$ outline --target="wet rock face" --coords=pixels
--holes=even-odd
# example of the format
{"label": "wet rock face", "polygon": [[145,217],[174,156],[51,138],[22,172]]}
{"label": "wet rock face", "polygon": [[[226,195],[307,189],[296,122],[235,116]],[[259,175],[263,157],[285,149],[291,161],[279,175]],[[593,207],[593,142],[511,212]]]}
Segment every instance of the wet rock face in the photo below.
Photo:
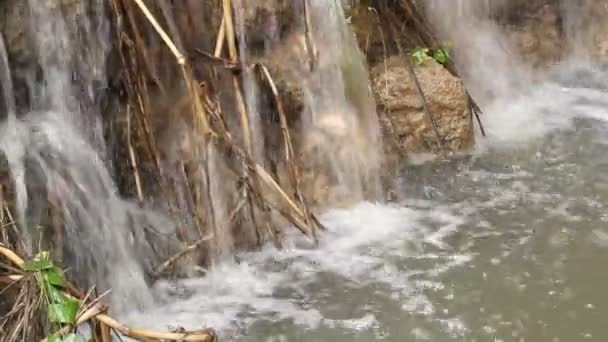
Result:
{"label": "wet rock face", "polygon": [[526,7],[522,7],[527,10],[523,12],[523,14],[518,22],[508,27],[508,36],[515,49],[521,56],[525,62],[535,68],[539,68],[544,67],[556,62],[562,57],[563,49],[563,39],[561,26],[562,20],[559,6],[549,5],[544,5],[531,10]]}
{"label": "wet rock face", "polygon": [[395,56],[378,65],[372,70],[374,91],[381,111],[382,121],[387,131],[391,131],[400,150],[407,153],[430,152],[450,152],[466,150],[472,148],[474,141],[474,132],[464,87],[461,80],[453,76],[441,65],[434,61],[430,60],[414,68],[415,72],[425,96],[428,108],[436,125],[441,141],[437,137],[428,114],[424,111],[422,102],[417,92],[416,85],[407,68],[405,57]]}
{"label": "wet rock face", "polygon": [[[32,64],[36,62],[37,50],[37,44],[34,36],[35,30],[43,25],[32,25],[32,13],[27,0],[0,0],[0,32],[4,36],[9,57],[13,66],[20,66]],[[69,25],[76,25],[76,18],[81,12],[83,8],[80,3],[80,0],[53,0],[41,2],[39,6],[45,6],[44,10],[50,13],[65,16],[67,25],[66,30],[70,33],[75,33],[78,29]]]}
{"label": "wet rock face", "polygon": [[34,53],[32,50],[33,43],[30,39],[29,26],[29,11],[27,1],[14,1],[4,0],[0,2],[0,32],[4,37],[9,58],[13,64],[24,64],[32,60]]}
{"label": "wet rock face", "polygon": [[504,10],[504,16],[501,22],[505,27],[509,39],[512,44],[526,62],[536,68],[543,68],[565,58],[588,58],[594,61],[601,62],[608,61],[608,8],[608,3],[604,0],[572,1],[544,0],[534,1],[513,1]]}

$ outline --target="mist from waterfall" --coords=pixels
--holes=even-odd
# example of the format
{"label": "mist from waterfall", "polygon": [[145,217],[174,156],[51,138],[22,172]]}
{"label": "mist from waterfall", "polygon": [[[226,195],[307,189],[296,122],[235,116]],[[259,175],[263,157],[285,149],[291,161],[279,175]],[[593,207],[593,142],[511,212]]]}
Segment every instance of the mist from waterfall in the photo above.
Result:
{"label": "mist from waterfall", "polygon": [[[427,0],[424,5],[434,25],[439,31],[443,39],[453,47],[455,61],[470,92],[484,104],[488,104],[495,99],[519,94],[540,77],[528,61],[523,58],[512,44],[506,26],[497,20],[509,11],[517,11],[518,6],[525,8],[524,3],[511,3],[507,1],[469,0],[442,1],[438,0]],[[563,49],[566,53],[561,58],[561,65],[587,63],[594,53],[592,27],[597,24],[599,19],[592,13],[592,1],[582,2],[562,0],[558,9],[561,18]],[[563,51],[555,51],[557,55]]]}

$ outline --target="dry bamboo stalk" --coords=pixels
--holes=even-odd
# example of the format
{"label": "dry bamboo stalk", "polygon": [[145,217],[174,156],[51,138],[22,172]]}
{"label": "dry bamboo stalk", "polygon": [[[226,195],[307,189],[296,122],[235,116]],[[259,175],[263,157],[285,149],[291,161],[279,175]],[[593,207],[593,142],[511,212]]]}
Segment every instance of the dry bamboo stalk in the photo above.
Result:
{"label": "dry bamboo stalk", "polygon": [[[184,55],[175,53],[179,51],[165,32],[142,2],[136,0],[146,17],[152,24],[156,31],[160,34],[164,41],[172,51],[181,65],[183,75],[193,99],[193,105],[195,113],[198,113],[198,121],[201,126],[199,130],[204,132],[203,136],[208,135],[212,137],[217,135],[210,127],[205,111],[205,107],[202,103],[189,69],[185,60],[182,61],[179,57]],[[253,167],[247,167],[247,169],[254,170],[258,176],[254,178],[255,183],[259,179],[265,180],[264,182],[270,185],[271,188],[278,192],[281,197],[285,198],[291,213],[289,219],[302,231],[308,236],[311,236],[310,228],[307,227],[305,223],[307,215],[303,214],[301,210],[264,170]],[[224,4],[225,18],[225,37],[229,44],[229,48],[233,59],[237,59],[233,23],[230,8],[230,0],[225,0]],[[228,132],[225,127],[219,126],[222,128],[220,140],[228,142],[229,150],[234,150],[238,148],[232,141]],[[237,99],[240,94],[240,99],[239,103],[242,109],[245,107],[242,95],[238,86],[238,79],[236,79],[235,86],[237,93]],[[241,119],[244,124],[247,115],[246,110],[241,110]],[[250,135],[248,120],[244,132],[245,136]],[[222,39],[216,45],[216,51],[221,51],[221,45]],[[251,143],[249,138],[248,150],[250,157],[252,150]],[[223,123],[221,116],[217,115],[219,123]],[[142,105],[142,110],[145,114],[145,109]],[[253,161],[250,165],[257,165]],[[145,135],[149,138],[150,132]],[[264,174],[269,177],[265,179]],[[156,158],[157,163],[160,161]],[[268,182],[269,178],[272,182]]]}
{"label": "dry bamboo stalk", "polygon": [[110,317],[104,314],[100,314],[94,317],[99,321],[111,328],[128,337],[135,338],[146,338],[158,340],[181,341],[196,341],[211,342],[215,340],[213,332],[209,331],[205,331],[189,333],[166,333],[153,331],[142,329],[136,329],[127,327]]}
{"label": "dry bamboo stalk", "polygon": [[[201,136],[206,140],[206,137],[210,132],[209,122],[200,99],[200,95],[197,90],[197,87],[191,75],[191,71],[188,66],[185,58],[145,5],[141,0],[135,0],[138,5],[148,20],[174,55],[181,69],[183,78],[186,84],[187,90],[191,97],[192,108],[195,125]],[[203,160],[206,160],[206,154],[202,154]],[[201,226],[198,231],[202,231]]]}
{"label": "dry bamboo stalk", "polygon": [[105,324],[104,323],[100,323],[100,328],[101,342],[112,342],[111,335],[111,331],[109,327]]}
{"label": "dry bamboo stalk", "polygon": [[220,57],[221,56],[221,52],[223,48],[223,44],[225,39],[226,29],[225,18],[226,17],[222,16],[222,20],[220,26],[214,52],[214,56],[216,57]]}
{"label": "dry bamboo stalk", "polygon": [[243,138],[245,145],[246,151],[252,158],[253,154],[253,147],[251,139],[251,133],[250,126],[245,103],[240,87],[240,85],[237,77],[233,75],[233,83],[235,90],[235,94],[237,107],[240,114],[240,120],[243,133]]}
{"label": "dry bamboo stalk", "polygon": [[155,269],[154,273],[157,275],[161,274],[168,268],[172,265],[179,259],[192,252],[202,245],[204,243],[214,239],[214,234],[208,234],[208,235],[197,241],[174,255],[161,264]]}
{"label": "dry bamboo stalk", "polygon": [[289,197],[275,180],[266,171],[263,167],[258,164],[255,164],[255,171],[259,178],[270,187],[276,191],[288,204],[293,212],[297,215],[293,217],[293,218],[298,229],[299,229],[308,237],[316,241],[315,235],[306,224],[304,214],[294,201]]}
{"label": "dry bamboo stalk", "polygon": [[[255,160],[252,138],[251,127],[246,105],[240,85],[240,80],[236,75],[232,75],[236,103],[238,111],[240,115],[240,121],[244,143],[247,154],[250,159]],[[233,10],[232,12],[231,0],[223,0],[223,17],[226,29],[225,32],[229,55],[230,59],[233,63],[237,63],[239,58],[236,45],[236,34],[234,29]],[[250,214],[256,228],[260,227],[258,226],[252,199],[255,199],[259,208],[261,209],[266,231],[273,239],[277,245],[280,245],[277,234],[274,233],[270,227],[270,218],[265,209],[263,204],[257,196],[251,198],[245,188],[244,196],[249,198]],[[253,178],[253,191],[261,192],[261,188],[257,178]],[[243,178],[247,178],[248,174],[247,168],[243,168]],[[219,52],[222,50],[216,46]]]}
{"label": "dry bamboo stalk", "polygon": [[131,133],[131,106],[127,103],[127,140],[129,155],[131,161],[137,194],[138,204],[143,205],[144,198],[143,197],[143,192],[138,167],[135,151],[132,144]]}
{"label": "dry bamboo stalk", "polygon": [[7,258],[17,266],[21,266],[24,262],[22,258],[21,258],[15,253],[10,249],[5,246],[4,244],[0,243],[0,254],[4,255]]}
{"label": "dry bamboo stalk", "polygon": [[306,49],[308,53],[309,57],[309,67],[310,71],[313,71],[317,62],[318,56],[318,52],[312,33],[312,24],[310,10],[310,6],[307,0],[302,0],[303,2],[305,22],[305,31]]}
{"label": "dry bamboo stalk", "polygon": [[21,275],[8,275],[6,276],[0,276],[0,282],[9,283],[20,281],[25,276]]}
{"label": "dry bamboo stalk", "polygon": [[[253,155],[253,148],[251,138],[251,130],[245,102],[240,87],[240,83],[237,77],[233,75],[233,84],[235,91],[236,104],[240,115],[240,121],[246,150],[250,157]],[[230,60],[235,64],[238,60],[238,56],[236,46],[236,40],[232,10],[231,4],[231,0],[223,0],[223,18],[226,28],[226,40],[228,44],[229,56]]]}
{"label": "dry bamboo stalk", "polygon": [[232,13],[231,0],[222,0],[223,10],[223,17],[225,25],[225,31],[226,37],[228,44],[229,56],[232,61],[236,62],[238,57],[237,52],[235,36],[234,23]]}
{"label": "dry bamboo stalk", "polygon": [[[157,75],[148,55],[148,50],[145,45],[144,40],[140,31],[138,27],[135,23],[136,21],[130,8],[125,8],[128,20],[132,23],[131,27],[132,29],[135,46],[143,51],[140,55],[144,65],[144,68],[148,73],[150,77],[160,89],[161,93],[166,94],[166,91],[162,83]],[[117,11],[119,7],[115,5],[113,10]]]}
{"label": "dry bamboo stalk", "polygon": [[133,0],[139,7],[148,20],[174,55],[176,58],[178,64],[183,66],[187,62],[184,56],[179,50],[158,22],[154,17],[142,0]]}
{"label": "dry bamboo stalk", "polygon": [[283,105],[279,95],[278,90],[267,68],[262,64],[256,64],[262,71],[266,80],[270,87],[275,99],[277,109],[279,113],[281,127],[284,138],[284,140],[286,151],[286,160],[294,186],[296,195],[302,209],[306,223],[309,227],[310,230],[316,238],[317,231],[316,227],[311,219],[308,208],[301,191],[299,172],[295,158],[295,154]]}

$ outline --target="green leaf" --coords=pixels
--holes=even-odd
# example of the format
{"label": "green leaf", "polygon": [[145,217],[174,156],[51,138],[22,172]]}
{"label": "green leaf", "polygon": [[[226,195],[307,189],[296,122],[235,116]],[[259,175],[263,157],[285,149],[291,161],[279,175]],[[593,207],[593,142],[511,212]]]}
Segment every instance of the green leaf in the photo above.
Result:
{"label": "green leaf", "polygon": [[59,336],[55,334],[54,334],[50,336],[47,341],[50,342],[62,342],[62,338]]}
{"label": "green leaf", "polygon": [[54,266],[52,268],[45,270],[44,269],[43,276],[45,281],[50,284],[53,285],[57,286],[62,287],[65,285],[65,276],[63,270],[58,267]]}
{"label": "green leaf", "polygon": [[445,64],[448,60],[449,56],[447,52],[443,49],[441,48],[434,51],[433,58],[434,59],[439,63],[441,64]]}
{"label": "green leaf", "polygon": [[48,312],[49,320],[54,323],[73,324],[75,323],[77,314],[80,306],[79,302],[75,300],[70,300],[65,303],[57,304],[49,304],[48,308]]}
{"label": "green leaf", "polygon": [[63,304],[69,302],[71,298],[69,296],[59,289],[51,284],[45,283],[44,286],[45,292],[48,298],[49,298],[49,302],[55,304]]}
{"label": "green leaf", "polygon": [[80,342],[81,340],[78,335],[72,333],[66,336],[65,336],[62,342]]}
{"label": "green leaf", "polygon": [[33,272],[40,271],[52,268],[53,264],[49,257],[48,252],[41,252],[31,261],[23,263],[22,268],[27,271],[31,271]]}
{"label": "green leaf", "polygon": [[80,337],[74,333],[70,333],[64,337],[63,338],[55,334],[50,336],[47,341],[50,342],[80,342],[82,341]]}
{"label": "green leaf", "polygon": [[412,49],[411,55],[413,62],[417,65],[419,65],[428,60],[432,58],[428,55],[430,49],[418,47],[413,50]]}

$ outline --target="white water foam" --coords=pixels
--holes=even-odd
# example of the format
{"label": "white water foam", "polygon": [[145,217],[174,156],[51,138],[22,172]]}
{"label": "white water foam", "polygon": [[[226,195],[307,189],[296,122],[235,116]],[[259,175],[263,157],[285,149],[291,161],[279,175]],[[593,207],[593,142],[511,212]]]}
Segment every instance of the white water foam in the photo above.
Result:
{"label": "white water foam", "polygon": [[[404,312],[427,316],[436,312],[435,308],[424,292],[443,288],[442,283],[432,279],[445,271],[468,262],[471,256],[446,253],[423,253],[423,245],[433,246],[433,250],[442,251],[446,248],[443,239],[449,236],[463,220],[442,209],[423,211],[401,207],[367,203],[362,203],[350,209],[334,210],[323,217],[323,222],[330,230],[324,234],[320,247],[316,249],[300,237],[293,236],[289,245],[281,252],[269,247],[260,252],[244,255],[240,264],[223,264],[204,278],[157,284],[156,290],[163,298],[165,304],[151,311],[130,313],[125,319],[136,325],[145,323],[145,327],[161,329],[167,324],[193,329],[209,326],[214,327],[224,336],[249,327],[260,320],[274,322],[289,320],[306,329],[315,329],[321,326],[353,330],[372,329],[379,326],[373,311],[338,319],[326,317],[328,288],[345,287],[387,289],[391,296],[386,300],[398,300]],[[400,262],[405,258],[432,260],[431,268],[405,269]],[[328,275],[334,280],[324,285]]]}
{"label": "white water foam", "polygon": [[[574,79],[557,81],[551,80],[530,84],[529,88],[517,95],[515,94],[498,99],[485,109],[482,118],[487,137],[478,139],[478,151],[485,151],[489,147],[513,147],[513,144],[522,145],[555,131],[572,129],[576,118],[590,119],[604,123],[608,122],[608,92],[600,88],[592,87],[586,83],[594,82],[592,78]],[[580,66],[597,80],[608,80],[608,74],[604,71]],[[562,66],[557,71],[558,76],[571,73],[572,66]],[[603,77],[597,76],[602,73]]]}

